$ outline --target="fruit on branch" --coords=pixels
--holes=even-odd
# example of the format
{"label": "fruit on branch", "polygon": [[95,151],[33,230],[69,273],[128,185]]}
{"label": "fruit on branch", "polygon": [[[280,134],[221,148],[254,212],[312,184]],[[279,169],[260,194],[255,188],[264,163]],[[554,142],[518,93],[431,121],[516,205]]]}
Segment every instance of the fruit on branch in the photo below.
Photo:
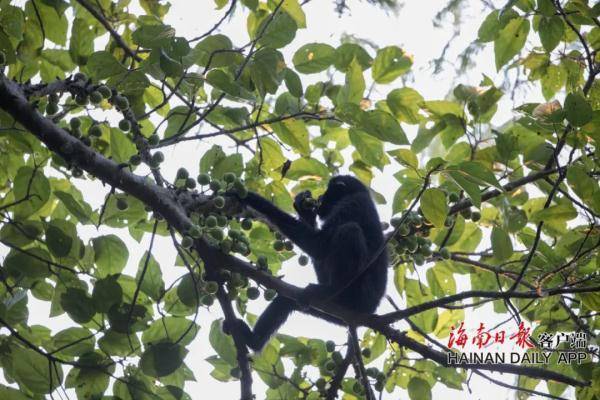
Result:
{"label": "fruit on branch", "polygon": [[225,200],[223,196],[217,196],[213,198],[213,203],[216,208],[220,209],[224,207],[225,205]]}
{"label": "fruit on branch", "polygon": [[152,134],[148,139],[148,144],[151,146],[155,146],[159,144],[160,140],[159,136],[156,134]]}
{"label": "fruit on branch", "polygon": [[211,216],[206,217],[205,222],[206,226],[210,228],[216,227],[217,225],[217,218],[213,215],[209,215]]}
{"label": "fruit on branch", "polygon": [[304,255],[301,255],[298,260],[300,265],[302,266],[306,266],[308,264],[309,260],[308,256]]}
{"label": "fruit on branch", "polygon": [[336,347],[335,342],[329,340],[325,342],[327,352],[331,353],[334,352]]}
{"label": "fruit on branch", "polygon": [[481,218],[481,213],[478,211],[473,211],[471,214],[471,220],[474,222],[478,222]]}
{"label": "fruit on branch", "polygon": [[231,184],[231,183],[235,182],[236,178],[235,174],[230,172],[223,174],[223,180],[227,183]]}
{"label": "fruit on branch", "polygon": [[88,97],[84,94],[77,94],[74,99],[76,104],[80,106],[84,106],[88,105]]}
{"label": "fruit on branch", "polygon": [[240,223],[242,229],[247,231],[251,229],[253,224],[251,219],[246,218],[241,221],[241,225]]}
{"label": "fruit on branch", "polygon": [[73,80],[80,81],[87,81],[88,78],[87,77],[84,73],[80,72],[73,74]]}
{"label": "fruit on branch", "polygon": [[72,129],[79,129],[81,126],[81,121],[78,117],[74,117],[70,119],[69,124]]}
{"label": "fruit on branch", "polygon": [[264,291],[263,296],[266,301],[271,301],[276,297],[277,293],[274,289],[268,289]]}
{"label": "fruit on branch", "polygon": [[131,129],[131,123],[130,121],[126,119],[121,119],[123,120],[120,120],[118,125],[121,130],[125,132],[129,132]]}
{"label": "fruit on branch", "polygon": [[281,240],[276,240],[273,244],[274,251],[275,250],[279,252],[284,250],[285,246],[284,242]]}
{"label": "fruit on branch", "polygon": [[184,248],[188,249],[192,247],[193,243],[193,238],[189,236],[186,235],[185,237],[184,235],[181,241],[181,246]]}
{"label": "fruit on branch", "polygon": [[98,91],[93,91],[92,93],[91,91],[89,98],[91,103],[93,104],[97,104],[101,103],[104,98],[100,92]]}
{"label": "fruit on branch", "polygon": [[128,209],[128,203],[126,199],[124,198],[118,198],[116,202],[117,209],[121,210],[119,211],[124,211]]}
{"label": "fruit on branch", "polygon": [[102,135],[102,130],[100,126],[101,125],[95,124],[89,128],[88,133],[90,136],[97,137],[101,137]]}
{"label": "fruit on branch", "polygon": [[114,98],[114,103],[117,107],[119,110],[124,111],[128,109],[129,109],[129,102],[127,98],[121,95],[116,95]]}
{"label": "fruit on branch", "polygon": [[97,91],[101,94],[104,99],[109,99],[111,96],[112,98],[112,92],[110,88],[108,86],[104,85],[100,85],[97,89]]}
{"label": "fruit on branch", "polygon": [[131,165],[135,166],[140,165],[142,160],[140,155],[139,154],[135,154],[131,156],[129,161]]}
{"label": "fruit on branch", "polygon": [[209,188],[215,193],[222,189],[221,183],[217,180],[212,180],[209,185]]}
{"label": "fruit on branch", "polygon": [[254,287],[249,287],[247,290],[247,297],[251,300],[255,300],[260,296],[260,292],[258,288]]}
{"label": "fruit on branch", "polygon": [[58,113],[59,109],[58,105],[55,103],[50,102],[46,105],[46,109],[45,110],[47,115],[54,115]]}
{"label": "fruit on branch", "polygon": [[188,234],[193,238],[200,238],[201,234],[201,230],[199,226],[197,225],[192,225],[188,230]]}
{"label": "fruit on branch", "polygon": [[185,184],[186,188],[190,189],[194,189],[196,186],[196,180],[195,182],[194,178],[188,177],[185,182]]}
{"label": "fruit on branch", "polygon": [[199,174],[197,178],[197,181],[200,185],[205,186],[209,184],[210,182],[210,177],[208,174],[202,173],[203,174]]}
{"label": "fruit on branch", "polygon": [[188,170],[182,167],[183,168],[179,168],[176,174],[176,179],[180,179],[184,180],[188,178],[189,177],[189,173]]}

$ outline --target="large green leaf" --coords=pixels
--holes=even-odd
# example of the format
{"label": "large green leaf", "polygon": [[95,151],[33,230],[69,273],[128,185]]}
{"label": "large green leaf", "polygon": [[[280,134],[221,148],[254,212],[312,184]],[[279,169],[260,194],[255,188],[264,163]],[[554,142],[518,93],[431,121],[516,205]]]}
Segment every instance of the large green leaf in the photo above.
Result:
{"label": "large green leaf", "polygon": [[378,83],[390,83],[400,76],[409,71],[409,70],[412,65],[412,57],[408,55],[401,49],[395,46],[383,47],[378,51],[373,63],[372,74],[373,79]]}
{"label": "large green leaf", "polygon": [[102,236],[93,239],[92,241],[95,257],[95,262],[98,268],[99,276],[103,277],[117,273],[120,273],[126,265],[129,255],[129,251],[123,241],[117,236],[113,234]]}
{"label": "large green leaf", "polygon": [[335,49],[330,45],[318,43],[311,43],[303,46],[296,51],[292,60],[295,68],[299,73],[308,74],[317,73],[325,70],[334,62],[335,56]]}
{"label": "large green leaf", "polygon": [[514,18],[500,31],[500,33],[494,42],[495,62],[497,70],[499,70],[516,55],[520,52],[526,42],[530,27],[529,19],[524,18]]}

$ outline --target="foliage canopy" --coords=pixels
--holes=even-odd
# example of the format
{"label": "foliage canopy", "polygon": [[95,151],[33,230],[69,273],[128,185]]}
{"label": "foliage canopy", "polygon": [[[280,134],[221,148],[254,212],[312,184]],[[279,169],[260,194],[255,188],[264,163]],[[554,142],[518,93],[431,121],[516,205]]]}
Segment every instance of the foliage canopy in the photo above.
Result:
{"label": "foliage canopy", "polygon": [[[592,337],[600,332],[600,228],[599,143],[600,139],[600,63],[600,7],[584,0],[518,0],[493,10],[481,21],[476,44],[493,46],[496,69],[503,72],[519,71],[548,102],[517,105],[513,119],[500,125],[492,123],[500,99],[513,87],[486,76],[477,87],[460,84],[444,99],[426,99],[403,80],[414,62],[406,50],[394,45],[373,49],[350,39],[335,47],[330,43],[308,43],[289,49],[297,31],[310,25],[299,0],[214,0],[223,17],[211,30],[196,38],[179,37],[176,27],[163,23],[170,4],[159,0],[139,0],[139,14],[130,13],[130,1],[0,0],[0,241],[4,256],[0,272],[0,365],[10,386],[0,385],[0,398],[36,399],[71,388],[80,399],[190,399],[184,384],[195,376],[185,363],[188,349],[199,329],[210,330],[212,378],[222,381],[239,380],[243,400],[253,397],[253,378],[262,380],[268,389],[257,398],[280,399],[305,398],[372,398],[372,392],[407,393],[411,399],[428,399],[435,384],[464,390],[469,370],[486,377],[491,370],[518,375],[517,389],[525,396],[543,391],[558,397],[573,385],[578,399],[600,399],[600,367],[590,357],[583,365],[465,365],[465,369],[447,368],[445,343],[452,327],[465,319],[465,313],[491,302],[496,313],[536,323],[533,338],[538,332],[583,331]],[[323,339],[277,335],[262,353],[249,356],[239,332],[223,333],[221,320],[197,320],[200,307],[219,309],[225,319],[248,315],[246,305],[262,294],[268,302],[278,293],[295,299],[301,290],[280,278],[286,261],[306,263],[292,244],[223,192],[257,191],[291,212],[293,194],[305,189],[320,195],[331,175],[348,170],[369,186],[376,175],[393,170],[394,197],[388,199],[373,186],[373,197],[396,216],[387,225],[395,297],[404,307],[380,316],[357,315],[318,299],[311,306],[367,328],[360,340],[361,355],[348,344],[336,344]],[[27,323],[32,300],[50,303],[50,317],[66,314],[73,323],[59,331]],[[162,173],[163,162],[177,162],[177,151],[189,142],[202,144],[195,171],[180,169],[174,177]],[[247,15],[248,43],[236,43],[218,30],[234,12]],[[153,255],[154,238],[170,237],[178,255],[174,265],[161,265]],[[122,239],[125,234],[138,241],[151,237],[145,254],[132,254]],[[89,205],[95,189],[106,196],[100,208]],[[179,267],[178,279],[166,279],[163,272]],[[369,97],[373,85],[386,95],[382,98]],[[457,281],[470,283],[470,290],[457,292]],[[357,373],[346,372],[353,358]],[[137,265],[135,274],[127,274],[127,266]],[[176,155],[165,161],[164,148]]]}

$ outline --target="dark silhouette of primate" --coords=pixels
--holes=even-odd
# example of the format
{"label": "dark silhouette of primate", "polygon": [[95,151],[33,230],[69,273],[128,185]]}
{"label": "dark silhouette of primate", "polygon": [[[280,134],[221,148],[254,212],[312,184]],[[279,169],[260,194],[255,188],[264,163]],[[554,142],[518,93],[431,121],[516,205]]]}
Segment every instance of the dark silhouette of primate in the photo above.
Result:
{"label": "dark silhouette of primate", "polygon": [[[256,193],[249,193],[241,202],[257,211],[265,217],[289,239],[311,257],[319,284],[310,284],[304,291],[302,298],[307,300],[305,305],[280,295],[273,300],[258,319],[252,331],[243,320],[237,320],[236,324],[243,333],[249,347],[256,351],[260,350],[285,321],[292,311],[304,311],[336,324],[344,325],[344,322],[326,314],[310,311],[305,307],[309,299],[315,297],[326,298],[342,290],[332,301],[351,310],[364,313],[374,313],[385,292],[387,277],[388,258],[386,250],[380,251],[385,242],[378,214],[367,187],[357,179],[351,176],[336,176],[330,180],[326,192],[320,197],[316,207],[307,207],[306,199],[311,198],[311,193],[307,191],[297,194],[293,205],[298,214],[298,218],[289,215]],[[316,219],[317,215],[322,222],[321,227],[317,228]],[[373,261],[379,251],[379,256]],[[349,281],[353,282],[347,287]]]}

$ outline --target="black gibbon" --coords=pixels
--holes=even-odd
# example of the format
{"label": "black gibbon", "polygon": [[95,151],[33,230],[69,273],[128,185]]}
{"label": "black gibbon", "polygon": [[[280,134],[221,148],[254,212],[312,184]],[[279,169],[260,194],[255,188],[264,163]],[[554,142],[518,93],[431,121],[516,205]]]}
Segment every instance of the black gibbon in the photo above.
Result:
{"label": "black gibbon", "polygon": [[[342,290],[332,301],[348,309],[364,313],[374,313],[385,292],[387,277],[388,257],[386,251],[381,249],[385,242],[376,208],[370,196],[369,189],[353,176],[336,176],[330,180],[326,191],[319,199],[315,208],[306,207],[307,201],[312,196],[308,191],[300,193],[295,197],[294,206],[298,214],[296,218],[283,211],[256,193],[250,192],[241,202],[259,212],[312,259],[318,282],[305,288],[302,298],[309,299],[314,296],[325,297]],[[256,351],[262,348],[293,311],[305,311],[300,303],[280,295],[273,300],[258,319],[253,330],[241,319],[236,322],[244,335],[248,346]],[[308,312],[333,323],[344,325],[343,321],[323,313]],[[317,227],[316,221],[317,215],[321,221],[321,228]],[[352,280],[351,284],[344,289],[347,283]],[[364,269],[369,262],[368,268]]]}

